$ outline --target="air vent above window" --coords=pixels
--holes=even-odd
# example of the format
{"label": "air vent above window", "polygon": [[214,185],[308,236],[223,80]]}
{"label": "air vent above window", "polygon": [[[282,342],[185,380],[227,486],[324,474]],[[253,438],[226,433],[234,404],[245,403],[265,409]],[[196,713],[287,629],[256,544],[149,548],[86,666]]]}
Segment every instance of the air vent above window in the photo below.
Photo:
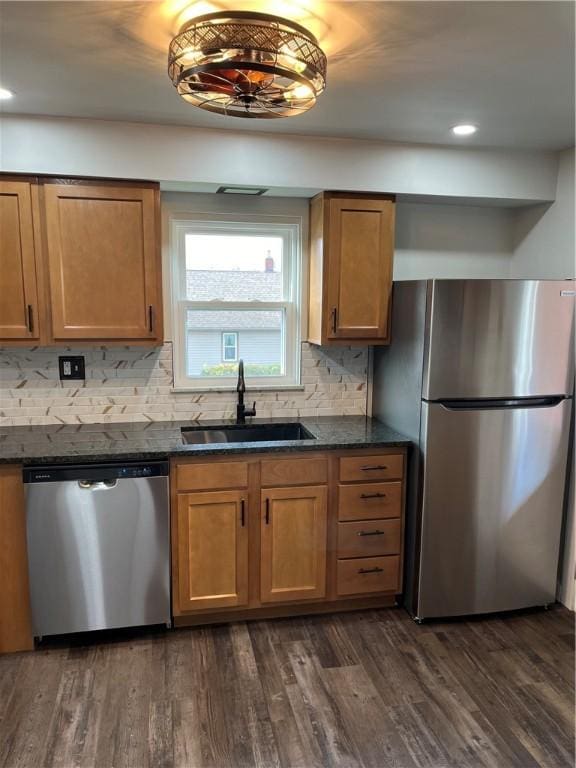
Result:
{"label": "air vent above window", "polygon": [[217,189],[217,193],[226,194],[231,194],[252,195],[259,196],[264,194],[269,191],[267,188],[252,187],[232,186],[222,186]]}

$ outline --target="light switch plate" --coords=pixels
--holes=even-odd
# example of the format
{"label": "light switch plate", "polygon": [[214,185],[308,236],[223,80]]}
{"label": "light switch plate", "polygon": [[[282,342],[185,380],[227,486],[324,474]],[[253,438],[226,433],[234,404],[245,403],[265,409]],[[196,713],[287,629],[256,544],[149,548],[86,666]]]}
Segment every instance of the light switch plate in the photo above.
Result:
{"label": "light switch plate", "polygon": [[83,356],[58,356],[60,380],[85,380],[85,360]]}

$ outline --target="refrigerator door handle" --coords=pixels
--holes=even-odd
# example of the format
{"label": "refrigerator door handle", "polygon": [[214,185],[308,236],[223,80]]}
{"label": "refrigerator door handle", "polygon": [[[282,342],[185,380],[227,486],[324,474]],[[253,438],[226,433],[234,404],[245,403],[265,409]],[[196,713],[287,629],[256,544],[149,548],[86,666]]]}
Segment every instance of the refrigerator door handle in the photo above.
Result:
{"label": "refrigerator door handle", "polygon": [[468,399],[442,400],[434,401],[445,409],[453,411],[464,410],[468,411],[473,410],[518,409],[535,408],[548,408],[557,406],[565,399],[565,395],[553,395],[553,396],[518,398],[510,398]]}

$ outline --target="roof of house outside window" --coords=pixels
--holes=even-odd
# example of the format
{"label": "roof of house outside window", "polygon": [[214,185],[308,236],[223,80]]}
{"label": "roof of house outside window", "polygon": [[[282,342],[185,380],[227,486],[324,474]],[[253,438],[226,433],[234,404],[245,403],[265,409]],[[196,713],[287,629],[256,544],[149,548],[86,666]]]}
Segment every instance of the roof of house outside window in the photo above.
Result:
{"label": "roof of house outside window", "polygon": [[279,272],[195,270],[187,270],[186,275],[187,298],[191,301],[209,301],[215,299],[226,301],[277,301],[281,299],[282,293],[282,274]]}
{"label": "roof of house outside window", "polygon": [[[191,301],[209,301],[217,299],[223,301],[278,301],[282,294],[282,275],[278,272],[186,270],[187,298]],[[215,330],[230,331],[253,330],[281,330],[281,312],[277,311],[199,310],[189,310],[187,317],[187,330]]]}

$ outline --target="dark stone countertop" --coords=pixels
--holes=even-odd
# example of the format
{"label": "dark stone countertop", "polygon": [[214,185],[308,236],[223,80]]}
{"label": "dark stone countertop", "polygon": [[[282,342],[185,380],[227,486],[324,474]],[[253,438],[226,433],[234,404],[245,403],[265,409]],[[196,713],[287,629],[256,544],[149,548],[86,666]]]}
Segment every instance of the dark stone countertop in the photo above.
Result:
{"label": "dark stone countertop", "polygon": [[147,422],[0,427],[0,463],[21,463],[27,465],[77,463],[163,459],[173,456],[193,456],[256,453],[310,451],[356,448],[404,447],[412,445],[409,440],[375,419],[352,416],[295,419],[255,419],[248,422],[255,424],[301,422],[315,438],[296,441],[191,445],[184,443],[181,434],[181,427],[225,426],[234,423],[223,421],[189,421]]}

